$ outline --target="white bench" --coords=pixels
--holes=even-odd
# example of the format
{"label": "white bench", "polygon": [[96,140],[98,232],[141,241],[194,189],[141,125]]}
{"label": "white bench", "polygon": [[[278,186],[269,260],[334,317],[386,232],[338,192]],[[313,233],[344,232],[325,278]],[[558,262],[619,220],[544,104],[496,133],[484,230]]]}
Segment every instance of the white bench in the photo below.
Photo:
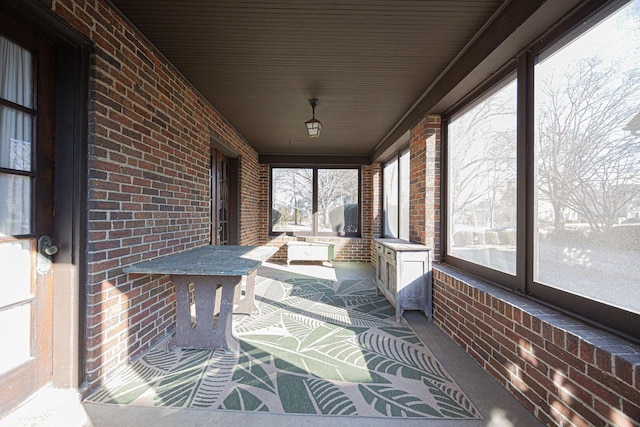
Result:
{"label": "white bench", "polygon": [[289,266],[291,261],[316,261],[333,263],[334,257],[334,245],[330,243],[310,242],[298,241],[287,242],[287,265]]}

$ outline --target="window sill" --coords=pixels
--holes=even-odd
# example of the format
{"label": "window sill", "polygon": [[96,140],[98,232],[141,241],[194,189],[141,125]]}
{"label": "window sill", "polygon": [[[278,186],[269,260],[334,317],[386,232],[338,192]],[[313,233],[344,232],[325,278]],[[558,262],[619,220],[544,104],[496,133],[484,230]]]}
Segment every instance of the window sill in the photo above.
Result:
{"label": "window sill", "polygon": [[359,234],[332,234],[328,233],[324,234],[307,234],[303,233],[283,232],[270,232],[269,235],[270,238],[274,238],[283,237],[301,239],[360,239],[363,237]]}
{"label": "window sill", "polygon": [[[482,299],[481,303],[491,307],[493,311],[512,313],[516,310],[531,318],[533,328],[539,323],[541,338],[554,340],[554,335],[565,335],[568,340],[576,339],[611,354],[614,357],[619,357],[631,363],[640,365],[640,344],[591,325],[581,320],[539,303],[522,295],[494,285],[472,276],[452,266],[442,263],[433,266],[434,272],[434,283],[439,276],[442,282],[449,286],[456,286],[474,300]],[[469,288],[465,291],[460,289],[461,285]]]}

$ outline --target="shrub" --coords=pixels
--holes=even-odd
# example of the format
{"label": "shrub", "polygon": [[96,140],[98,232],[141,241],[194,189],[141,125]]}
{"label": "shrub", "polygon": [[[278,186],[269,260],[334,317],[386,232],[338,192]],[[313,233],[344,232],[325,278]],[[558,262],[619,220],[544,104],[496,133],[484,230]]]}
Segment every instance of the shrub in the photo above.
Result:
{"label": "shrub", "polygon": [[274,209],[272,209],[271,225],[272,227],[279,222],[280,218],[281,218],[281,214],[278,210]]}
{"label": "shrub", "polygon": [[515,230],[511,229],[504,229],[506,230],[502,230],[498,231],[498,236],[500,244],[505,245],[515,245],[516,241],[516,234]]}
{"label": "shrub", "polygon": [[329,213],[329,219],[332,231],[341,233],[344,232],[358,232],[358,204],[347,204],[345,205],[339,206],[333,209]]}
{"label": "shrub", "polygon": [[579,230],[569,229],[561,229],[559,230],[553,229],[546,237],[549,241],[559,243],[577,245],[583,245],[587,243],[587,239],[583,231]]}
{"label": "shrub", "polygon": [[454,246],[459,247],[472,245],[473,243],[473,233],[470,231],[461,231],[454,233],[453,238],[454,242]]}
{"label": "shrub", "polygon": [[496,245],[500,244],[500,239],[498,235],[498,232],[490,230],[486,230],[484,234],[485,242],[486,244],[491,245]]}
{"label": "shrub", "polygon": [[615,226],[602,233],[601,239],[604,246],[626,250],[640,250],[640,225],[626,225],[622,226]]}
{"label": "shrub", "polygon": [[485,243],[485,234],[482,232],[473,232],[473,243],[477,245],[481,245]]}

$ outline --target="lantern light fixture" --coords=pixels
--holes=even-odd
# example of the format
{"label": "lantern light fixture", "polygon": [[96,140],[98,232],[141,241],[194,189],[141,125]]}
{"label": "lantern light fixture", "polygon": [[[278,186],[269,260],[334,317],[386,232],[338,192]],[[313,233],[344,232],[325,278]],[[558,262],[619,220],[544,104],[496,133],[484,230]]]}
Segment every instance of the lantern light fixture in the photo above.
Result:
{"label": "lantern light fixture", "polygon": [[318,138],[322,127],[322,123],[315,118],[315,107],[319,104],[319,100],[315,98],[309,100],[309,102],[312,107],[312,119],[305,122],[306,127],[310,138]]}

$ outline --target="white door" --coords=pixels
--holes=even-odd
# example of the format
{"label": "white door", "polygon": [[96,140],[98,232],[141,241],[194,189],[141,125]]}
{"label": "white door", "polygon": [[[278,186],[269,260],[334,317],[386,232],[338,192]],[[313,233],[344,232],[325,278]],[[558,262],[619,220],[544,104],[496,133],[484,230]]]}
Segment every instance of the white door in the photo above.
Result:
{"label": "white door", "polygon": [[0,415],[10,410],[50,382],[52,373],[52,262],[56,248],[53,244],[53,171],[54,149],[53,108],[54,102],[53,51],[47,43],[0,14],[0,349]]}

